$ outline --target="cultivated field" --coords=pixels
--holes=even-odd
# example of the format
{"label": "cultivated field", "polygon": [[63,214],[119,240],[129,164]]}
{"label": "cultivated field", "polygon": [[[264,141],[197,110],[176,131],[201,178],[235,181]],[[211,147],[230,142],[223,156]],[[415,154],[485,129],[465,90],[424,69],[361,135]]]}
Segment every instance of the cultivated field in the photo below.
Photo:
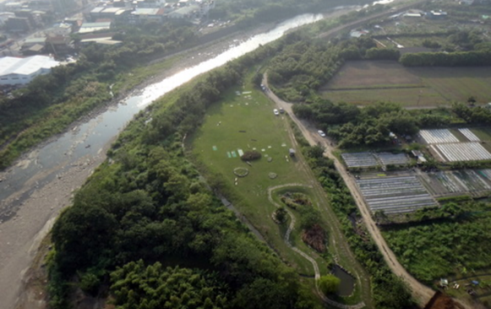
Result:
{"label": "cultivated field", "polygon": [[357,153],[342,153],[341,155],[344,161],[348,168],[361,168],[382,166],[393,165],[401,165],[408,164],[409,160],[407,156],[403,153],[395,154],[387,152],[374,153],[366,152],[359,152]]}
{"label": "cultivated field", "polygon": [[449,104],[453,101],[466,101],[470,96],[474,96],[479,103],[491,102],[491,70],[485,67],[453,68],[407,68],[394,61],[351,61],[344,64],[342,68],[322,90],[323,96],[335,102],[342,101],[359,105],[364,105],[379,101],[393,102],[400,103],[408,107],[431,107]]}

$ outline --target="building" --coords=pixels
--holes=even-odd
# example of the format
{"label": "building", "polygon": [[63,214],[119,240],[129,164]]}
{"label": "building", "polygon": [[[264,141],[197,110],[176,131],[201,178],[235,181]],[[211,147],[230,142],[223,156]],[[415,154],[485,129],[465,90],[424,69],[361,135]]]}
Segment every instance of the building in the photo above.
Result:
{"label": "building", "polygon": [[24,42],[21,47],[21,50],[22,54],[26,56],[30,55],[34,55],[43,53],[46,43],[46,38],[44,37],[35,37],[33,38],[27,38]]}
{"label": "building", "polygon": [[0,12],[0,26],[4,25],[6,21],[10,18],[16,17],[15,16],[15,14],[11,12]]}
{"label": "building", "polygon": [[78,33],[82,34],[85,33],[91,33],[105,30],[109,30],[111,26],[111,22],[98,22],[92,23],[84,22],[80,28]]}
{"label": "building", "polygon": [[52,68],[60,64],[51,57],[37,55],[35,56],[24,58],[6,57],[0,58],[0,85],[24,85],[29,83],[37,76],[46,74],[50,72]]}
{"label": "building", "polygon": [[148,22],[150,21],[161,22],[164,20],[164,9],[154,8],[138,8],[131,12],[131,13],[129,21],[134,24]]}

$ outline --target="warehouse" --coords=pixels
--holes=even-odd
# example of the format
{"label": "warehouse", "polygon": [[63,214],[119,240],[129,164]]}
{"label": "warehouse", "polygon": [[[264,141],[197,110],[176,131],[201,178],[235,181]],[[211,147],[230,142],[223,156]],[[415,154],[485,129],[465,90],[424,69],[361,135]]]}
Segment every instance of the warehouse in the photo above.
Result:
{"label": "warehouse", "polygon": [[38,55],[24,58],[6,57],[0,58],[0,85],[24,85],[30,83],[36,76],[49,73],[52,68],[60,64],[51,57]]}

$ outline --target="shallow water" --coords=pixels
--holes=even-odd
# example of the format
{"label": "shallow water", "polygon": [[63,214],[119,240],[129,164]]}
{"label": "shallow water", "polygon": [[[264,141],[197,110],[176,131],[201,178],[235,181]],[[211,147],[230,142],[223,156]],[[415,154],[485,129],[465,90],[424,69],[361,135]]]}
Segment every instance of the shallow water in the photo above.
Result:
{"label": "shallow water", "polygon": [[354,290],[355,280],[355,278],[343,269],[337,265],[335,265],[332,270],[332,274],[339,278],[341,281],[338,290],[338,295],[343,296],[348,296],[352,294]]}

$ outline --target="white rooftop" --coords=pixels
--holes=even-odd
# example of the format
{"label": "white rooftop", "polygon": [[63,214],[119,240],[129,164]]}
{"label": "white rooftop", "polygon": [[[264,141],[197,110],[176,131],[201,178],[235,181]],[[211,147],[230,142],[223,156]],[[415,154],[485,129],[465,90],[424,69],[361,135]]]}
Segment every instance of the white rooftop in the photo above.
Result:
{"label": "white rooftop", "polygon": [[6,57],[0,58],[0,76],[8,75],[11,74],[28,75],[32,74],[36,72],[41,68],[49,69],[60,64],[52,58],[47,56],[36,55],[31,57],[22,58],[10,57]]}

